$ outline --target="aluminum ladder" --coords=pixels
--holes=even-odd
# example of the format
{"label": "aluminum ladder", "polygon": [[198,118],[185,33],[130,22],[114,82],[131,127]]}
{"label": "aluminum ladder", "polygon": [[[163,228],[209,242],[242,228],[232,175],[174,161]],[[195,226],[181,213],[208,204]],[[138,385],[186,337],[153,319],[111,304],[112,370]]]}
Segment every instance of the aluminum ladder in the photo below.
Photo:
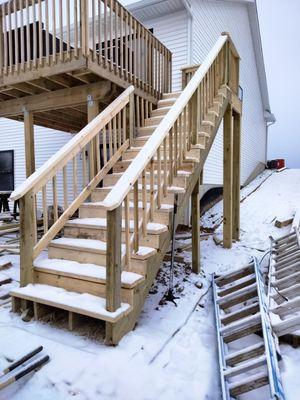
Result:
{"label": "aluminum ladder", "polygon": [[[236,399],[239,395],[269,384],[270,395],[267,399],[285,400],[278,363],[276,348],[277,339],[273,333],[268,313],[268,305],[263,276],[260,271],[257,259],[253,257],[253,262],[239,269],[213,278],[213,290],[219,359],[222,395],[223,400]],[[259,334],[257,343],[244,347],[240,350],[235,350],[234,342],[255,333]]]}

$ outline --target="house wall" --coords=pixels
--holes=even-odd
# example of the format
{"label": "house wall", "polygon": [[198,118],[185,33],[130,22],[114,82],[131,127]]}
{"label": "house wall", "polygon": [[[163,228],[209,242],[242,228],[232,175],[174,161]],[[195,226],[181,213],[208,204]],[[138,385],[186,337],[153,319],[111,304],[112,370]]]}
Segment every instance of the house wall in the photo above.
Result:
{"label": "house wall", "polygon": [[[193,40],[192,59],[194,64],[202,63],[222,32],[229,31],[241,57],[240,84],[244,90],[242,130],[241,180],[243,184],[260,163],[265,163],[266,149],[266,128],[265,121],[253,44],[249,20],[247,4],[243,4],[231,2],[196,0],[189,0],[193,11]],[[187,59],[188,53],[188,18],[185,10],[171,14],[167,14],[158,18],[142,20],[146,27],[154,27],[154,34],[173,52],[173,90],[179,90],[181,86],[181,77],[180,68],[189,63]],[[223,181],[223,129],[221,125],[204,168],[204,184],[222,185]]]}
{"label": "house wall", "polygon": [[[15,121],[4,118],[0,118],[0,150],[14,150],[15,188],[23,182],[26,178],[25,163],[24,123]],[[65,144],[74,136],[69,133],[61,132],[41,127],[35,126],[34,130],[35,138],[36,169],[40,167]],[[63,186],[63,182],[61,174],[57,178],[58,196],[58,203],[63,206],[63,199],[62,194]],[[52,194],[51,185],[47,184],[47,189],[48,205],[52,204]],[[72,166],[68,164],[67,173],[68,182],[72,182]],[[72,200],[72,186],[68,185],[69,190],[68,195],[69,202]],[[37,204],[40,209],[41,207],[41,196],[39,195],[37,199]],[[81,175],[80,170],[80,163],[78,163],[79,171],[79,178]],[[78,188],[80,188],[80,180],[78,183]]]}
{"label": "house wall", "polygon": [[145,21],[143,21],[148,28],[153,28],[154,34],[172,53],[172,90],[175,91],[181,90],[181,73],[180,69],[187,64],[188,46],[187,48],[188,33],[187,14],[183,11],[170,14],[169,15]]}

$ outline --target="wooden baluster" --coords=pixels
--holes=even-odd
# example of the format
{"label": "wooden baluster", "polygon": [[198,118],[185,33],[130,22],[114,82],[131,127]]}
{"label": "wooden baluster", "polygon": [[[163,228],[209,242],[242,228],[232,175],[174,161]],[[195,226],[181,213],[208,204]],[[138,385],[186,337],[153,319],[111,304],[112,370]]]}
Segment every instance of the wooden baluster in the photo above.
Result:
{"label": "wooden baluster", "polygon": [[188,133],[187,127],[188,129],[187,124],[188,119],[187,114],[187,105],[184,109],[183,127],[183,135],[184,133],[183,142],[184,148],[183,157],[184,161],[186,159],[187,147],[187,131]]}
{"label": "wooden baluster", "polygon": [[133,140],[135,136],[134,131],[135,126],[136,124],[135,119],[136,117],[134,99],[134,93],[132,93],[130,94],[129,105],[129,142],[130,148],[133,144]]}
{"label": "wooden baluster", "polygon": [[36,12],[36,8],[35,1],[34,4],[32,6],[32,10],[33,28],[33,68],[37,68],[37,54],[38,50],[37,41],[38,36],[37,35],[37,25]]}
{"label": "wooden baluster", "polygon": [[68,193],[67,176],[67,168],[65,165],[63,168],[63,194],[64,208],[64,212],[68,207]]}
{"label": "wooden baluster", "polygon": [[[4,14],[0,15],[0,72],[1,76],[3,75],[4,59],[4,43],[3,39],[4,35],[3,26],[3,15]],[[1,5],[0,7],[0,14],[2,10],[3,11],[3,7],[1,10]],[[6,36],[6,31],[5,34]],[[21,22],[22,24],[22,21]]]}
{"label": "wooden baluster", "polygon": [[130,218],[129,199],[129,195],[127,195],[124,200],[125,216],[125,239],[126,253],[125,260],[128,271],[130,268],[131,253],[130,234]]}
{"label": "wooden baluster", "polygon": [[42,11],[41,0],[38,0],[38,14],[39,22],[38,20],[39,36],[39,65],[42,66],[43,64],[43,42],[42,23]]}
{"label": "wooden baluster", "polygon": [[161,191],[161,146],[160,146],[157,151],[157,206],[159,210],[161,207],[162,192]]}
{"label": "wooden baluster", "polygon": [[13,71],[13,53],[12,34],[12,30],[11,11],[11,5],[12,4],[8,3],[8,36],[8,43],[9,59],[10,73],[14,72]]}
{"label": "wooden baluster", "polygon": [[174,134],[174,148],[173,152],[174,156],[174,176],[177,176],[178,166],[179,157],[178,156],[178,120],[176,120],[174,126],[173,130]]}
{"label": "wooden baluster", "polygon": [[91,23],[92,27],[92,60],[95,61],[96,57],[96,24],[95,7],[95,0],[91,0],[92,5],[91,3],[92,21]]}
{"label": "wooden baluster", "polygon": [[183,141],[184,143],[183,133],[182,120],[183,114],[182,112],[179,116],[179,124],[178,128],[179,142],[179,167],[182,167],[183,163]]}
{"label": "wooden baluster", "polygon": [[107,162],[107,131],[105,128],[102,130],[103,146],[103,156],[104,166]]}
{"label": "wooden baluster", "polygon": [[101,167],[100,150],[100,141],[99,134],[98,132],[95,138],[95,145],[96,163],[96,174],[100,171]]}
{"label": "wooden baluster", "polygon": [[102,62],[102,34],[101,30],[102,26],[101,13],[102,13],[101,9],[102,5],[102,1],[100,0],[96,0],[98,3],[98,41],[97,39],[98,45],[98,63],[101,64]]}
{"label": "wooden baluster", "polygon": [[122,5],[120,3],[120,40],[119,44],[120,60],[120,76],[123,77],[124,75],[124,48],[123,33],[124,15],[124,9]]}
{"label": "wooden baluster", "polygon": [[17,7],[17,0],[14,0],[13,5],[14,3],[14,42],[15,60],[15,71],[18,72],[19,72],[19,47],[18,28]]}
{"label": "wooden baluster", "polygon": [[152,222],[154,218],[155,204],[155,200],[154,177],[154,159],[152,158],[150,162],[150,219]]}
{"label": "wooden baluster", "polygon": [[113,69],[113,10],[113,0],[110,0],[110,49],[109,66],[111,72]]}
{"label": "wooden baluster", "polygon": [[163,164],[164,170],[164,174],[163,179],[164,177],[163,188],[163,193],[165,198],[167,196],[168,180],[167,170],[168,166],[167,153],[167,139],[165,138],[163,142],[163,152],[164,166]]}
{"label": "wooden baluster", "polygon": [[147,217],[148,213],[147,206],[147,189],[146,172],[147,171],[143,170],[142,175],[142,207],[143,211],[142,228],[143,236],[145,237],[147,234]]}
{"label": "wooden baluster", "polygon": [[6,5],[8,3],[2,4],[1,10],[2,9],[3,32],[3,44],[4,48],[3,52],[4,56],[4,74],[7,75],[8,71],[8,44],[7,37],[6,18]]}
{"label": "wooden baluster", "polygon": [[122,109],[118,114],[118,144],[119,146],[117,147],[121,147],[122,143]]}
{"label": "wooden baluster", "polygon": [[64,41],[63,34],[63,13],[62,0],[59,0],[59,31],[60,29],[59,38],[59,50],[60,54],[59,58],[62,63],[64,59],[63,56],[63,45]]}
{"label": "wooden baluster", "polygon": [[113,146],[112,129],[112,124],[111,119],[108,124],[109,143],[109,158],[111,158],[113,154]]}
{"label": "wooden baluster", "polygon": [[[67,43],[67,59],[70,60],[71,58],[71,52],[70,35],[70,0],[66,0],[66,9],[67,27],[66,41]],[[75,35],[75,25],[73,28]]]}
{"label": "wooden baluster", "polygon": [[122,112],[123,120],[123,143],[125,143],[126,139],[127,122],[126,119],[126,108],[127,107],[123,108]]}
{"label": "wooden baluster", "polygon": [[138,189],[138,179],[134,184],[134,188],[133,186],[134,192],[134,239],[133,248],[135,253],[137,253],[139,249],[139,208]]}
{"label": "wooden baluster", "polygon": [[57,60],[57,56],[56,37],[56,3],[55,5],[56,0],[52,0],[52,21],[53,31],[52,36],[53,34],[52,41],[52,46],[53,48],[52,53],[53,63],[55,64]]}
{"label": "wooden baluster", "polygon": [[86,145],[83,149],[82,154],[82,162],[83,184],[83,188],[85,188],[87,184],[87,164],[86,149]]}
{"label": "wooden baluster", "polygon": [[[77,0],[74,0],[74,13],[73,11],[74,17],[74,54],[75,58],[78,58],[78,5]],[[101,42],[99,40],[99,47]],[[99,5],[101,2],[102,1],[99,1]],[[100,24],[99,25],[100,27]]]}
{"label": "wooden baluster", "polygon": [[127,79],[129,79],[128,71],[129,73],[128,58],[128,13],[125,9],[125,79],[129,80]]}
{"label": "wooden baluster", "polygon": [[106,68],[108,59],[108,45],[107,30],[108,32],[107,25],[107,0],[104,0],[104,24],[103,22],[104,28],[104,63],[103,63],[105,68]]}
{"label": "wooden baluster", "polygon": [[139,101],[140,99],[138,95],[135,96],[136,104],[136,127],[139,128],[140,128],[141,124],[140,126],[140,101]]}
{"label": "wooden baluster", "polygon": [[114,149],[114,153],[116,152],[118,147],[117,146],[117,131],[116,120],[116,116],[114,116],[112,122],[113,120],[113,141]]}
{"label": "wooden baluster", "polygon": [[145,126],[145,106],[144,108],[145,101],[142,97],[141,99],[141,125],[144,126]]}
{"label": "wooden baluster", "polygon": [[55,175],[52,179],[53,195],[53,214],[54,222],[56,222],[58,218],[58,207],[57,190],[57,178]]}
{"label": "wooden baluster", "polygon": [[43,213],[43,223],[44,233],[45,235],[48,230],[48,217],[47,200],[47,187],[45,184],[42,189],[42,195]]}
{"label": "wooden baluster", "polygon": [[49,67],[50,63],[50,45],[49,40],[50,42],[49,29],[49,6],[48,1],[50,0],[45,0],[45,10],[46,28],[46,38],[45,42],[46,46],[46,63]]}
{"label": "wooden baluster", "polygon": [[132,33],[133,35],[132,28],[132,16],[133,15],[129,14],[129,81],[132,82],[133,82],[133,66],[132,68],[133,60],[133,56],[132,52],[133,50],[133,46]]}
{"label": "wooden baluster", "polygon": [[114,46],[114,68],[115,74],[117,74],[118,68],[118,21],[118,2],[115,2],[114,23],[114,35],[115,39]]}
{"label": "wooden baluster", "polygon": [[78,180],[77,175],[78,175],[77,164],[77,157],[75,156],[72,161],[73,169],[73,196],[74,200],[76,199],[77,195]]}

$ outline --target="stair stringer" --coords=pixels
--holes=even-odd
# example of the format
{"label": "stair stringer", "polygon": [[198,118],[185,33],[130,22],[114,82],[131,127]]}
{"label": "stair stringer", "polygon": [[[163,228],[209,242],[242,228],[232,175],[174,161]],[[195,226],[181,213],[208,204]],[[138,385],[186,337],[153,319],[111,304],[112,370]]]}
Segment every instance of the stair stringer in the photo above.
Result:
{"label": "stair stringer", "polygon": [[[170,229],[161,247],[154,256],[148,260],[147,275],[144,286],[137,289],[134,296],[134,301],[132,309],[126,316],[113,323],[106,322],[106,337],[105,341],[107,345],[117,345],[124,335],[134,329],[137,323],[139,316],[143,309],[146,298],[153,283],[161,266],[166,253],[169,248],[171,240]],[[214,126],[211,130],[211,135],[205,149],[201,151],[200,162],[195,164],[194,171],[189,180],[188,186],[184,195],[180,195],[177,215],[179,220],[185,211],[196,183],[203,169],[204,165],[213,143],[229,103],[230,93],[230,89],[226,87],[226,99],[225,99],[218,118]]]}

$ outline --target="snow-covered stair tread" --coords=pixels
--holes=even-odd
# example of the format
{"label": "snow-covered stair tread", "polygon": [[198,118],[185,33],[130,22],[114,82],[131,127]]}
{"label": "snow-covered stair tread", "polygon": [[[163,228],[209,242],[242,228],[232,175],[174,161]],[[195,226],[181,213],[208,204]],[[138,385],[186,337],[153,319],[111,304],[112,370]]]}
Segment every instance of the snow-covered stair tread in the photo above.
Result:
{"label": "snow-covered stair tread", "polygon": [[[65,226],[87,227],[102,228],[106,228],[107,226],[107,222],[106,218],[77,218],[79,219],[75,219],[68,221]],[[151,223],[151,222],[147,224],[147,232],[150,234],[157,234],[165,232],[168,230],[167,226],[163,224],[157,223]],[[134,230],[134,222],[135,221],[131,220],[129,222],[129,226],[130,230]],[[124,230],[125,226],[125,220],[122,220],[122,227]]]}
{"label": "snow-covered stair tread", "polygon": [[[34,262],[35,270],[54,274],[57,273],[60,275],[76,278],[77,279],[88,280],[101,283],[106,283],[106,267],[93,264],[81,263],[75,261],[56,259],[50,259],[43,257],[38,257]],[[121,281],[122,287],[128,288],[132,288],[141,282],[144,281],[144,277],[142,275],[132,272],[127,271],[123,271],[121,275]]]}
{"label": "snow-covered stair tread", "polygon": [[[63,237],[61,238],[55,239],[50,242],[50,246],[55,247],[66,248],[82,250],[89,251],[97,253],[106,254],[106,242],[98,240],[91,239],[71,238]],[[133,255],[133,257],[140,258],[148,257],[156,253],[156,249],[149,247],[140,246],[138,252]],[[126,249],[125,244],[122,244],[121,247],[122,253],[122,257],[125,253]]]}
{"label": "snow-covered stair tread", "polygon": [[120,308],[113,312],[106,311],[106,299],[104,298],[85,293],[79,294],[81,293],[71,292],[64,289],[42,284],[30,284],[25,287],[18,288],[10,292],[11,296],[63,309],[68,311],[111,322],[115,322],[131,309],[130,305],[126,303],[122,303]]}

